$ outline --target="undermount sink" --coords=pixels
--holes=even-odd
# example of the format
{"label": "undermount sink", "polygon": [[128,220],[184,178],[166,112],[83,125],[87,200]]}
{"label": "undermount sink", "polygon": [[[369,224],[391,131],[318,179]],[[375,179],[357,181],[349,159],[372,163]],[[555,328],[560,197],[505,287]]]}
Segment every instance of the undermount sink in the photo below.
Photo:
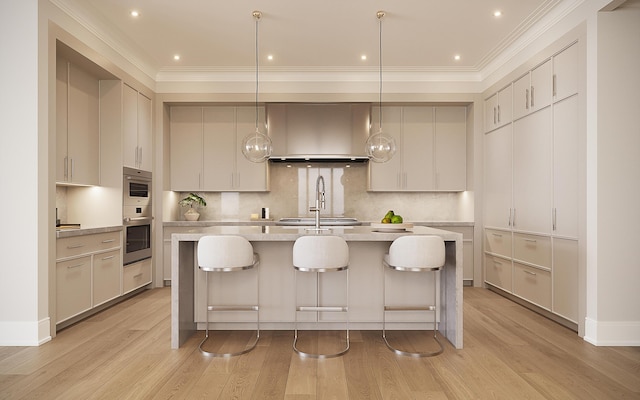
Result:
{"label": "undermount sink", "polygon": [[[361,222],[354,218],[344,217],[320,217],[320,226],[352,226],[361,225]],[[311,217],[294,217],[292,218],[283,218],[277,221],[275,225],[288,226],[315,226],[315,218]]]}

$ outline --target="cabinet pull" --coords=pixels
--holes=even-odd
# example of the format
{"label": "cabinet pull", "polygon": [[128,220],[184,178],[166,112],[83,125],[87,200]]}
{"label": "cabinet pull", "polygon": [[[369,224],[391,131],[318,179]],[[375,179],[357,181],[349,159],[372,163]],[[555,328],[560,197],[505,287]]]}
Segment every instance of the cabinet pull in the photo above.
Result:
{"label": "cabinet pull", "polygon": [[534,88],[535,87],[531,86],[531,108],[534,108]]}
{"label": "cabinet pull", "polygon": [[73,181],[74,173],[74,167],[75,165],[74,160],[72,157],[70,160],[71,165],[70,172],[70,177],[69,181]]}
{"label": "cabinet pull", "polygon": [[502,266],[502,263],[498,261],[494,261],[494,266]]}
{"label": "cabinet pull", "polygon": [[501,237],[504,235],[496,233],[492,233],[492,235],[497,237]]}
{"label": "cabinet pull", "polygon": [[109,256],[102,258],[103,261],[106,260],[112,259],[116,256],[112,255],[110,256]]}
{"label": "cabinet pull", "polygon": [[144,274],[141,273],[137,274],[131,277],[134,279],[142,277],[142,275]]}
{"label": "cabinet pull", "polygon": [[535,239],[531,239],[525,238],[524,241],[526,242],[535,243],[538,241]]}
{"label": "cabinet pull", "polygon": [[494,126],[497,122],[497,111],[495,106],[493,109],[493,120]]}
{"label": "cabinet pull", "polygon": [[67,180],[68,180],[68,165],[69,159],[68,161],[68,156],[65,156],[64,159],[64,179]]}
{"label": "cabinet pull", "polygon": [[69,266],[67,266],[67,269],[73,269],[78,268],[84,266],[84,263],[80,263],[82,264],[77,264]]}
{"label": "cabinet pull", "polygon": [[555,74],[553,74],[552,81],[552,91],[553,97],[556,97],[557,95],[557,75]]}
{"label": "cabinet pull", "polygon": [[115,242],[115,239],[105,239],[107,240],[103,240],[102,243],[110,243]]}
{"label": "cabinet pull", "polygon": [[557,229],[557,208],[553,208],[552,215],[552,221],[553,231],[556,231]]}
{"label": "cabinet pull", "polygon": [[139,158],[138,163],[139,165],[137,166],[142,167],[143,154],[143,150],[142,147],[139,147]]}
{"label": "cabinet pull", "polygon": [[68,249],[74,249],[81,248],[85,246],[85,244],[76,244],[72,245],[68,245],[67,248]]}
{"label": "cabinet pull", "polygon": [[501,122],[501,118],[500,105],[498,105],[497,108],[497,120],[499,124]]}
{"label": "cabinet pull", "polygon": [[529,110],[529,89],[526,89],[525,92],[525,109]]}
{"label": "cabinet pull", "polygon": [[536,273],[531,271],[525,270],[522,271],[525,272],[527,274],[535,276],[537,275]]}

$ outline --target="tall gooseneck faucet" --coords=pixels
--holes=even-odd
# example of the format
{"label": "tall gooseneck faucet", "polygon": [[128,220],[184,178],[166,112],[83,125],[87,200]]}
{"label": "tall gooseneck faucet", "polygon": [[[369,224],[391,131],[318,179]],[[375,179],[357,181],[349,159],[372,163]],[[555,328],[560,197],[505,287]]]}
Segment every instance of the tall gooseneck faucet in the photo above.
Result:
{"label": "tall gooseneck faucet", "polygon": [[[320,208],[325,209],[325,182],[323,176],[319,175],[316,181],[316,192],[315,207],[311,207],[309,211],[315,212],[315,226],[316,230],[320,230]],[[320,183],[322,183],[322,188],[320,188]]]}

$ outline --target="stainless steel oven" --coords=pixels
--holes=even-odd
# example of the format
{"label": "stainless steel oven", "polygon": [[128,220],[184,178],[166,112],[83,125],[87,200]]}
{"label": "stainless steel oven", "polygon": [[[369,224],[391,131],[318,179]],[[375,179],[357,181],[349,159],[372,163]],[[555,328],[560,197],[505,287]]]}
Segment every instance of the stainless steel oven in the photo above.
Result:
{"label": "stainless steel oven", "polygon": [[152,177],[151,172],[124,167],[123,172],[123,202],[124,250],[123,263],[126,265],[148,258],[152,257],[151,234],[152,217],[151,208]]}

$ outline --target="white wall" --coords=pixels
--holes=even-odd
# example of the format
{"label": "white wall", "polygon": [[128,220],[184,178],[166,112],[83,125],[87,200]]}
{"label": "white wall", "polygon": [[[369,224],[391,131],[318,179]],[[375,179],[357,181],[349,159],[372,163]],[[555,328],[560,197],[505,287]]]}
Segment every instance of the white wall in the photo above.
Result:
{"label": "white wall", "polygon": [[48,148],[46,139],[47,125],[47,96],[39,97],[39,81],[46,89],[46,51],[44,60],[39,60],[40,36],[38,12],[39,0],[24,0],[20,1],[0,2],[0,47],[4,59],[0,66],[0,87],[4,88],[0,101],[0,117],[3,127],[0,136],[0,186],[4,192],[0,199],[0,209],[4,210],[3,225],[11,229],[3,229],[1,244],[2,260],[0,266],[0,345],[36,345],[49,339],[48,300],[48,282],[49,236],[47,232],[48,210]]}
{"label": "white wall", "polygon": [[587,312],[586,340],[599,345],[640,345],[640,292],[637,287],[640,282],[640,232],[638,225],[640,221],[640,116],[637,105],[637,94],[640,90],[640,1],[631,1],[612,12],[600,12],[598,16],[597,71],[598,86],[597,91],[597,204],[597,263],[588,283],[591,293],[597,293],[597,297],[592,297]]}

